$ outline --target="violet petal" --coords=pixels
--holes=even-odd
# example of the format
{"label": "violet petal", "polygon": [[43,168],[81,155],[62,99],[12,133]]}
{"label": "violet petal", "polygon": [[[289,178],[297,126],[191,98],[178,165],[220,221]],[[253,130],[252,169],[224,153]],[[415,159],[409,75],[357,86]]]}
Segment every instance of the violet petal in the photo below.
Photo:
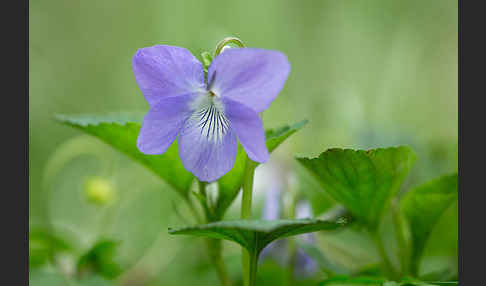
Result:
{"label": "violet petal", "polygon": [[139,49],[134,56],[132,62],[132,66],[136,81],[138,85],[150,106],[153,106],[161,99],[168,96],[178,96],[190,93],[204,91],[206,88],[204,80],[204,71],[202,65],[187,49],[179,47],[164,45],[157,45],[155,46]]}
{"label": "violet petal", "polygon": [[227,50],[216,57],[211,64],[208,71],[208,84],[211,90],[221,97],[226,97],[239,102],[251,108],[257,112],[261,112],[268,108],[283,87],[290,71],[290,65],[285,55],[278,51],[250,48],[236,48]]}
{"label": "violet petal", "polygon": [[254,161],[262,163],[268,161],[269,155],[265,142],[265,134],[262,121],[257,113],[250,108],[240,103],[228,98],[223,98],[223,102],[225,107],[225,113],[230,122],[233,129],[249,157]]}
{"label": "violet petal", "polygon": [[145,116],[143,122],[137,141],[137,146],[140,151],[146,154],[163,154],[175,139],[182,128],[185,120],[186,120],[190,113],[190,102],[199,95],[195,94],[187,94],[181,96],[163,97],[157,104],[153,105]]}

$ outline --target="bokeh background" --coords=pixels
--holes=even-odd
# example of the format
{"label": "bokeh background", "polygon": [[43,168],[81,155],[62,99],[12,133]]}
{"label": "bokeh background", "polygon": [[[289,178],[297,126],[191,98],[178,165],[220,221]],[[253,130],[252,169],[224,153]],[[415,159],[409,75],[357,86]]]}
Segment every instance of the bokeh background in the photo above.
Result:
{"label": "bokeh background", "polygon": [[[197,56],[204,51],[213,51],[218,41],[227,36],[238,36],[247,46],[279,50],[288,56],[292,69],[284,89],[263,116],[267,129],[308,118],[309,124],[275,152],[269,165],[257,168],[257,210],[265,190],[264,172],[272,167],[294,169],[293,156],[298,155],[315,156],[330,147],[369,148],[403,145],[410,145],[419,158],[405,185],[413,186],[437,176],[457,170],[458,109],[457,100],[458,75],[457,62],[457,0],[399,1],[380,0],[314,1],[247,0],[243,1],[123,1],[107,0],[95,1],[31,0],[29,14],[29,109],[30,231],[48,225],[74,246],[75,252],[59,259],[68,273],[76,257],[102,237],[120,242],[114,258],[124,271],[116,281],[119,285],[215,285],[217,277],[204,259],[205,253],[196,238],[169,237],[166,227],[184,223],[175,212],[181,202],[177,195],[147,170],[100,142],[54,121],[53,114],[101,113],[123,111],[145,111],[149,108],[135,82],[130,60],[138,48],[161,44],[186,47]],[[107,205],[92,203],[87,199],[86,181],[94,177],[105,179],[115,191]],[[239,249],[225,243],[231,275],[239,276]],[[278,267],[270,266],[260,273],[278,273]],[[237,215],[237,206],[233,206],[233,212]],[[357,260],[347,258],[351,264]]]}

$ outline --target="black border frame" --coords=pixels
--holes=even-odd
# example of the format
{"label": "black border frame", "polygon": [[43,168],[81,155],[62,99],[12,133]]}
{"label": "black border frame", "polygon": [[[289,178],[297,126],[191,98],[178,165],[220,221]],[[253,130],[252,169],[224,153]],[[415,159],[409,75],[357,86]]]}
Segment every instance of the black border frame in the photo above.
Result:
{"label": "black border frame", "polygon": [[[480,101],[484,96],[484,73],[481,69],[485,62],[483,54],[486,49],[484,42],[484,11],[479,5],[480,1],[472,1],[458,0],[458,106],[459,110],[458,125],[458,135],[459,157],[458,163],[459,185],[459,221],[458,269],[459,285],[464,286],[486,285],[486,273],[484,269],[484,260],[486,235],[484,235],[484,206],[485,202],[482,198],[486,188],[481,180],[484,176],[484,167],[482,163],[486,158],[484,150],[485,142],[483,135],[485,129],[483,115],[485,113],[484,108]],[[468,258],[467,268],[465,262]]]}
{"label": "black border frame", "polygon": [[[3,222],[2,235],[2,259],[3,265],[0,285],[29,285],[29,177],[28,161],[29,157],[29,100],[28,96],[29,92],[29,0],[23,1],[10,1],[2,3],[0,22],[2,29],[2,67],[3,75],[2,80],[3,110],[1,117],[3,130],[2,143],[2,161],[3,165],[2,180],[3,186],[0,213]],[[12,4],[19,5],[14,8]]]}

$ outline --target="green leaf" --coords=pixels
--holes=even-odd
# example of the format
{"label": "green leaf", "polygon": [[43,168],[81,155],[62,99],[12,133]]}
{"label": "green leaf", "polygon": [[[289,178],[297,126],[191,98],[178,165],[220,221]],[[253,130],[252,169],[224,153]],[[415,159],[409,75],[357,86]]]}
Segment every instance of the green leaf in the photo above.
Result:
{"label": "green leaf", "polygon": [[187,197],[189,188],[193,180],[193,175],[184,168],[178,154],[178,149],[177,140],[170,146],[164,154],[160,155],[145,155],[138,150],[136,143],[140,128],[141,116],[138,114],[124,113],[118,114],[110,114],[101,116],[97,115],[79,115],[75,116],[57,115],[55,120],[72,127],[77,128],[100,139],[106,143],[137,161],[152,171],[185,197]]}
{"label": "green leaf", "polygon": [[113,279],[117,277],[121,273],[121,269],[119,265],[113,260],[118,243],[113,241],[107,240],[102,240],[97,243],[85,254],[81,256],[78,262],[77,266],[78,272],[83,273],[89,272],[93,272],[105,278],[109,279]]}
{"label": "green leaf", "polygon": [[70,244],[61,238],[52,233],[45,229],[40,228],[30,230],[29,235],[29,266],[31,269],[42,265],[49,261],[57,253],[71,250],[72,248]]}
{"label": "green leaf", "polygon": [[[411,190],[405,194],[401,202],[401,207],[403,212],[410,223],[413,244],[412,259],[413,271],[416,275],[418,266],[428,239],[434,228],[449,208],[457,206],[458,200],[458,182],[457,173],[440,177]],[[457,215],[454,223],[457,223]]]}
{"label": "green leaf", "polygon": [[169,229],[169,234],[181,234],[208,237],[233,241],[245,248],[251,253],[255,253],[259,254],[262,249],[271,242],[278,239],[295,235],[323,230],[335,230],[347,224],[350,219],[346,217],[342,217],[332,221],[309,219],[287,220],[275,220],[271,221],[259,220],[232,220],[216,222],[203,225],[199,225],[195,226],[176,229]]}
{"label": "green leaf", "polygon": [[215,206],[215,218],[222,218],[224,214],[236,197],[241,187],[243,180],[244,171],[247,158],[246,154],[240,143],[238,142],[237,154],[235,160],[233,168],[226,174],[218,180],[218,197]]}
{"label": "green leaf", "polygon": [[379,227],[378,234],[379,238],[382,243],[384,253],[381,255],[386,255],[386,257],[390,263],[390,270],[392,270],[396,273],[400,273],[402,275],[408,275],[409,273],[410,262],[412,250],[412,240],[408,222],[407,221],[400,209],[396,199],[394,199],[390,207],[384,214]]}
{"label": "green leaf", "polygon": [[[246,153],[239,143],[237,153],[233,169],[220,179],[218,181],[218,190],[219,188],[218,198],[215,209],[215,213],[216,219],[220,219],[237,196],[242,184],[245,167],[247,161]],[[308,120],[303,120],[292,125],[288,125],[275,129],[266,130],[266,143],[269,153],[274,150],[289,137],[307,124]],[[250,163],[255,165],[255,167],[259,164],[252,161]]]}
{"label": "green leaf", "polygon": [[403,181],[409,172],[416,158],[416,157],[409,147],[398,147],[382,148],[365,151],[348,149],[329,149],[316,158],[296,158],[302,165],[315,176],[325,191],[337,201],[346,207],[350,212],[371,229],[375,230],[385,209],[393,196],[397,193]]}
{"label": "green leaf", "polygon": [[308,122],[308,120],[303,120],[301,121],[296,123],[292,125],[288,125],[275,129],[271,129],[267,130],[265,135],[266,137],[266,144],[269,152],[273,151],[282,143],[289,137],[299,130],[303,128]]}
{"label": "green leaf", "polygon": [[297,193],[303,195],[310,203],[312,207],[313,213],[313,217],[317,217],[322,214],[330,210],[336,206],[336,201],[327,193],[322,191],[322,188],[318,181],[301,165],[298,164],[294,166],[295,175],[296,175],[299,183],[297,185]]}

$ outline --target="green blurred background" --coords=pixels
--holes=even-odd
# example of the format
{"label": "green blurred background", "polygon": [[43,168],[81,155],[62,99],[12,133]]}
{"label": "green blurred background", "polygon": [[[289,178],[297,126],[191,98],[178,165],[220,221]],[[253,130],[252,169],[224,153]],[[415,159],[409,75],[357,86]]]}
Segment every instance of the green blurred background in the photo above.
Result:
{"label": "green blurred background", "polygon": [[[218,279],[204,260],[204,252],[197,239],[167,236],[166,227],[183,223],[173,212],[181,202],[176,194],[148,171],[96,140],[55,122],[52,118],[55,113],[103,113],[115,111],[145,111],[149,108],[135,82],[130,60],[138,48],[161,44],[186,47],[198,56],[202,51],[213,51],[218,41],[227,36],[237,36],[248,46],[283,51],[293,67],[284,89],[264,115],[264,122],[267,129],[308,118],[309,124],[274,153],[272,162],[293,168],[293,155],[315,156],[329,147],[370,148],[409,144],[420,157],[406,183],[413,186],[439,175],[457,170],[457,136],[458,129],[457,82],[457,1],[444,0],[372,1],[353,0],[339,1],[222,1],[119,1],[111,0],[91,1],[31,0],[29,22],[30,95],[29,110],[30,230],[48,225],[74,244],[78,255],[103,236],[120,242],[115,260],[124,270],[119,285],[214,285]],[[109,206],[99,206],[88,202],[84,193],[86,178],[100,176],[112,183],[115,194]],[[227,244],[231,276],[239,276],[239,249]],[[63,263],[68,268],[73,257],[68,256]],[[271,267],[261,273],[273,272]],[[262,174],[265,167],[256,170]]]}

